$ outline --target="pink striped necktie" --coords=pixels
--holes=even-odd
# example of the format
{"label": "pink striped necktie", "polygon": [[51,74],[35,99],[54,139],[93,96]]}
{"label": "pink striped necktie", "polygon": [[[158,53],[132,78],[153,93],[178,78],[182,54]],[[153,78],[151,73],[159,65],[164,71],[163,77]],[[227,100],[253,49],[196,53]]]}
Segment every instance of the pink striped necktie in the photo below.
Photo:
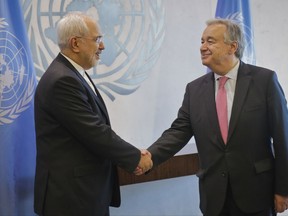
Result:
{"label": "pink striped necktie", "polygon": [[225,77],[221,77],[217,80],[219,81],[218,92],[216,98],[216,106],[219,124],[223,140],[226,145],[228,133],[228,114],[227,99],[227,95],[225,87],[224,87],[226,82],[228,79],[228,77],[223,76]]}

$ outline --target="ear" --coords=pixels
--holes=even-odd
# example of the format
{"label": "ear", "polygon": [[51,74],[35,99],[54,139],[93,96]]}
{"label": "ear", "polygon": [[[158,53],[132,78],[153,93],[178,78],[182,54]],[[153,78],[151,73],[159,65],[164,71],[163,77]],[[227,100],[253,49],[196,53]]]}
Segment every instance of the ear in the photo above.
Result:
{"label": "ear", "polygon": [[78,54],[79,50],[79,45],[80,41],[79,38],[75,37],[71,37],[69,40],[69,45],[71,49],[73,52],[77,52]]}
{"label": "ear", "polygon": [[233,54],[237,51],[238,47],[238,43],[239,42],[235,41],[231,43],[230,46],[229,54]]}

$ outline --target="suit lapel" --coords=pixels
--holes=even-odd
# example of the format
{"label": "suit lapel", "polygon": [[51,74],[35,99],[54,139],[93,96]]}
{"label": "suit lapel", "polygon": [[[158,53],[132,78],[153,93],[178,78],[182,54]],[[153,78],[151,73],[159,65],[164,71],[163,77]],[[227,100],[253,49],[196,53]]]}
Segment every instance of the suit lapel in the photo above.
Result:
{"label": "suit lapel", "polygon": [[[92,84],[97,95],[96,96],[94,92],[92,92],[93,94],[93,96],[97,102],[97,103],[106,116],[107,119],[110,125],[110,122],[108,112],[106,106],[102,97],[100,93],[94,83],[90,76],[89,76],[87,72],[85,72],[87,76]],[[90,94],[91,93],[91,89],[89,85]],[[85,82],[86,86],[88,85],[86,81]],[[85,79],[81,76],[83,80]]]}
{"label": "suit lapel", "polygon": [[83,77],[74,67],[63,55],[59,53],[56,59],[62,62],[76,74],[81,81],[82,83],[89,92],[93,97],[98,105],[105,116],[109,124],[110,124],[109,116],[103,99],[102,98],[93,81],[92,82],[89,76],[88,77],[92,83],[96,92],[98,96],[96,96],[96,95],[90,87],[86,81]]}
{"label": "suit lapel", "polygon": [[246,64],[242,62],[241,62],[238,70],[238,74],[235,92],[232,109],[229,127],[228,136],[228,142],[231,135],[232,135],[235,128],[238,120],[245,101],[246,96],[248,92],[250,81],[251,83],[251,77],[249,73],[249,69],[248,69]]}
{"label": "suit lapel", "polygon": [[[249,85],[251,81],[251,77],[249,73],[249,69],[245,63],[241,62],[238,71],[237,83],[236,86],[232,109],[230,121],[228,133],[228,137],[227,142],[228,142],[233,133],[240,115],[242,109],[245,101],[246,96],[248,92]],[[225,145],[222,138],[217,115],[215,99],[215,82],[214,75],[212,72],[211,75],[206,77],[205,84],[205,91],[204,96],[206,107],[207,114],[211,127],[211,129],[215,130],[218,135],[219,139],[223,142],[223,145]]]}

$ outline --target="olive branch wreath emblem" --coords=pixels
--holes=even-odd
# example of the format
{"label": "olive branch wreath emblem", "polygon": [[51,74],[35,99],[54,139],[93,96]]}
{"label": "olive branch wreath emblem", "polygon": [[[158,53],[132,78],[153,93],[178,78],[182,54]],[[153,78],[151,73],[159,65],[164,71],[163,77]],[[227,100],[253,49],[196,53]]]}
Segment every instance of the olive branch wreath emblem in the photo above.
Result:
{"label": "olive branch wreath emblem", "polygon": [[[0,104],[0,125],[9,124],[13,122],[17,117],[19,117],[22,112],[29,108],[31,100],[33,99],[35,89],[36,79],[32,78],[31,77],[23,95],[17,103],[10,108],[4,109],[2,108]],[[5,27],[9,25],[8,24],[5,20],[5,18],[0,18],[0,32],[4,32],[9,35],[9,32],[5,30]],[[22,44],[18,39],[17,39],[20,44]],[[0,95],[1,98],[3,96],[1,95]]]}
{"label": "olive branch wreath emblem", "polygon": [[[116,70],[111,73],[108,71],[100,76],[96,74],[95,69],[91,77],[98,87],[111,101],[115,101],[115,95],[127,95],[131,94],[137,90],[142,82],[148,77],[150,69],[152,68],[157,61],[160,55],[160,51],[165,35],[165,10],[163,6],[163,2],[159,0],[150,0],[145,2],[150,5],[147,13],[150,17],[151,21],[147,30],[147,41],[139,46],[136,58],[130,56],[129,61],[125,66],[125,70]],[[38,80],[44,72],[44,68],[47,68],[49,64],[42,46],[36,44],[35,40],[31,40],[31,48],[37,52],[33,54],[34,64]],[[32,15],[35,6],[31,2],[25,6],[26,15],[25,19],[27,28],[32,31],[28,30],[30,38],[35,38],[36,36],[35,30],[32,25],[33,22]],[[47,54],[51,56],[50,50]],[[117,74],[117,76],[113,75]]]}

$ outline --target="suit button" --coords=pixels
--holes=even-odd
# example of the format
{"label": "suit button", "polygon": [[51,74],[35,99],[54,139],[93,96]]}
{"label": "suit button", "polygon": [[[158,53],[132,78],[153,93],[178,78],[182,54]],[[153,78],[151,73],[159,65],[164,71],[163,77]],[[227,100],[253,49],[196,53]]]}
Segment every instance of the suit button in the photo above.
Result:
{"label": "suit button", "polygon": [[226,172],[222,172],[221,175],[222,177],[226,177]]}

